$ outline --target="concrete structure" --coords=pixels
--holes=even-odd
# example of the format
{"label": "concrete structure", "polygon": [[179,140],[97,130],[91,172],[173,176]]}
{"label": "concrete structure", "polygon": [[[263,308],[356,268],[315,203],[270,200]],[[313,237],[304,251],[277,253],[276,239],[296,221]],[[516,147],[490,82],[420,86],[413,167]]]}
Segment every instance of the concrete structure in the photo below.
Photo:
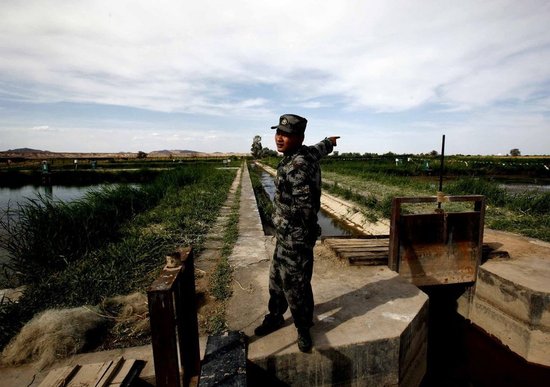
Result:
{"label": "concrete structure", "polygon": [[227,317],[230,329],[244,331],[249,337],[248,357],[251,364],[251,378],[260,381],[271,380],[297,385],[329,385],[342,383],[353,385],[384,385],[419,386],[426,369],[428,297],[416,287],[408,283],[386,267],[352,267],[336,258],[333,253],[319,242],[315,249],[316,260],[312,284],[316,301],[315,314],[316,321],[312,331],[314,348],[311,354],[300,353],[296,343],[296,332],[288,311],[285,326],[280,330],[262,338],[254,337],[253,330],[262,321],[267,308],[269,263],[274,247],[274,238],[264,236],[248,173],[245,169],[243,175],[240,207],[239,238],[230,260],[234,270],[233,296],[228,304]]}
{"label": "concrete structure", "polygon": [[550,244],[510,233],[486,230],[484,238],[485,243],[509,253],[511,259],[501,260],[490,260],[481,265],[478,273],[477,282],[472,294],[463,296],[460,301],[459,313],[499,340],[506,346],[530,362],[550,366]]}

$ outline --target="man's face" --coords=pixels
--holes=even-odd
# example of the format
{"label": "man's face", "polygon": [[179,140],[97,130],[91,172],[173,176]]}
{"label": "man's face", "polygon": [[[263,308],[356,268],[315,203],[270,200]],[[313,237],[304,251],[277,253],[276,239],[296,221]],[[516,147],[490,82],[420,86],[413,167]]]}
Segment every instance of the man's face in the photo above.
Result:
{"label": "man's face", "polygon": [[276,146],[278,151],[282,153],[288,153],[293,151],[301,146],[304,138],[303,135],[291,134],[285,132],[278,129],[275,135],[275,140]]}

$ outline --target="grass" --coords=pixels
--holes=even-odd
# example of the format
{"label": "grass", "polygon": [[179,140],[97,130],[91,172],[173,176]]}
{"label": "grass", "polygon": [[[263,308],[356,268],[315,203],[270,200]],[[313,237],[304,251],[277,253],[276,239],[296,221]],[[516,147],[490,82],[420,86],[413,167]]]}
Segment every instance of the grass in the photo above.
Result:
{"label": "grass", "polygon": [[[487,206],[485,221],[486,226],[490,228],[512,232],[550,242],[550,220],[548,216],[550,209],[550,192],[528,192],[517,194],[510,194],[493,181],[481,178],[466,177],[444,183],[444,193],[451,195],[477,194],[486,196]],[[369,219],[373,221],[381,217],[389,218],[391,214],[391,198],[397,196],[416,196],[435,195],[437,190],[435,180],[431,182],[425,180],[419,181],[405,177],[362,174],[362,176],[344,175],[328,170],[323,172],[326,178],[340,183],[325,184],[324,188],[330,192],[357,203]],[[449,211],[462,209],[461,205],[449,206],[445,208]]]}
{"label": "grass", "polygon": [[[116,202],[107,200],[107,196],[91,196],[76,204],[52,204],[46,208],[49,212],[31,203],[27,211],[38,211],[39,216],[29,216],[19,225],[10,230],[17,234],[20,228],[26,230],[22,235],[28,235],[32,242],[18,251],[25,252],[30,245],[45,248],[43,244],[33,242],[42,239],[28,231],[41,232],[40,228],[31,223],[36,220],[50,219],[47,234],[52,237],[60,234],[59,228],[70,234],[73,227],[75,233],[86,232],[92,224],[105,231],[96,234],[93,241],[89,238],[78,238],[83,244],[74,247],[80,254],[68,254],[67,242],[72,246],[71,238],[65,236],[56,248],[57,253],[48,255],[56,263],[48,268],[43,262],[38,264],[44,274],[40,276],[30,276],[26,292],[17,304],[3,302],[0,306],[0,324],[3,328],[0,334],[0,347],[4,346],[7,342],[35,313],[49,308],[77,306],[86,304],[94,305],[111,296],[145,290],[157,275],[164,261],[164,255],[179,246],[190,245],[200,249],[205,235],[224,201],[235,174],[235,170],[217,170],[211,165],[195,165],[163,173],[155,182],[141,188],[135,193],[139,198],[119,194],[127,191],[115,191]],[[101,210],[112,208],[108,215],[99,213],[96,201],[102,202]],[[33,260],[29,267],[35,267],[35,261],[39,262],[39,252],[32,252]],[[21,264],[24,270],[25,256],[17,256]],[[64,259],[60,258],[59,252],[64,252]]]}
{"label": "grass", "polygon": [[[544,167],[550,164],[548,158],[457,157],[446,158],[445,170],[447,175],[455,176],[444,180],[443,191],[447,194],[461,195],[468,194],[478,194],[486,196],[487,205],[485,223],[487,227],[512,232],[550,242],[550,192],[527,192],[516,194],[509,193],[492,180],[492,176],[521,176],[525,178],[549,177],[548,170]],[[365,157],[348,160],[330,157],[322,160],[324,189],[333,194],[340,196],[357,204],[366,217],[372,221],[382,218],[389,218],[391,214],[391,198],[399,196],[418,196],[435,195],[438,189],[437,168],[428,176],[422,170],[417,156],[409,163],[396,166],[394,154],[392,157]],[[271,166],[277,166],[278,158],[261,160]],[[452,204],[445,207],[449,211],[461,210],[462,206]],[[437,159],[431,157],[431,167],[438,167]]]}
{"label": "grass", "polygon": [[231,285],[232,279],[232,269],[229,263],[229,257],[238,238],[239,232],[238,228],[240,201],[240,195],[242,186],[239,182],[238,188],[235,194],[235,200],[231,208],[231,211],[228,217],[223,238],[223,244],[220,251],[220,259],[210,279],[209,292],[217,301],[217,305],[214,309],[212,314],[208,317],[206,330],[210,334],[219,334],[227,329],[227,325],[225,312],[226,302],[232,295]]}

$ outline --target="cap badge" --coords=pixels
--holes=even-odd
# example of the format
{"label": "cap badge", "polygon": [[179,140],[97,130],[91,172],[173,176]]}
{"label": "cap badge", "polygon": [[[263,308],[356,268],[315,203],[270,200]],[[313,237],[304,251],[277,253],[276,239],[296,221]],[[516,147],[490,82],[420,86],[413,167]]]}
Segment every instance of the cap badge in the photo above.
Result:
{"label": "cap badge", "polygon": [[288,123],[288,120],[285,118],[284,117],[281,121],[281,125],[285,125],[285,127]]}

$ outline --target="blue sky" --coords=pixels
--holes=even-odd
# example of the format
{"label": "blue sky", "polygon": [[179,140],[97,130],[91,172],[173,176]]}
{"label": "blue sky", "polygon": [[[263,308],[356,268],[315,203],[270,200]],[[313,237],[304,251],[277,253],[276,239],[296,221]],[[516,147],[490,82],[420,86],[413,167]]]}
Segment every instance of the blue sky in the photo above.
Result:
{"label": "blue sky", "polygon": [[105,1],[5,0],[0,5],[0,150],[28,147],[53,151],[95,152],[146,151],[165,149],[187,149],[206,152],[249,152],[253,137],[260,134],[263,145],[274,149],[271,127],[282,113],[297,113],[309,119],[306,144],[331,135],[340,135],[339,152],[418,153],[440,150],[441,136],[446,134],[446,154],[504,154],[517,147],[524,154],[550,154],[550,1],[538,1],[410,1],[240,1]]}

